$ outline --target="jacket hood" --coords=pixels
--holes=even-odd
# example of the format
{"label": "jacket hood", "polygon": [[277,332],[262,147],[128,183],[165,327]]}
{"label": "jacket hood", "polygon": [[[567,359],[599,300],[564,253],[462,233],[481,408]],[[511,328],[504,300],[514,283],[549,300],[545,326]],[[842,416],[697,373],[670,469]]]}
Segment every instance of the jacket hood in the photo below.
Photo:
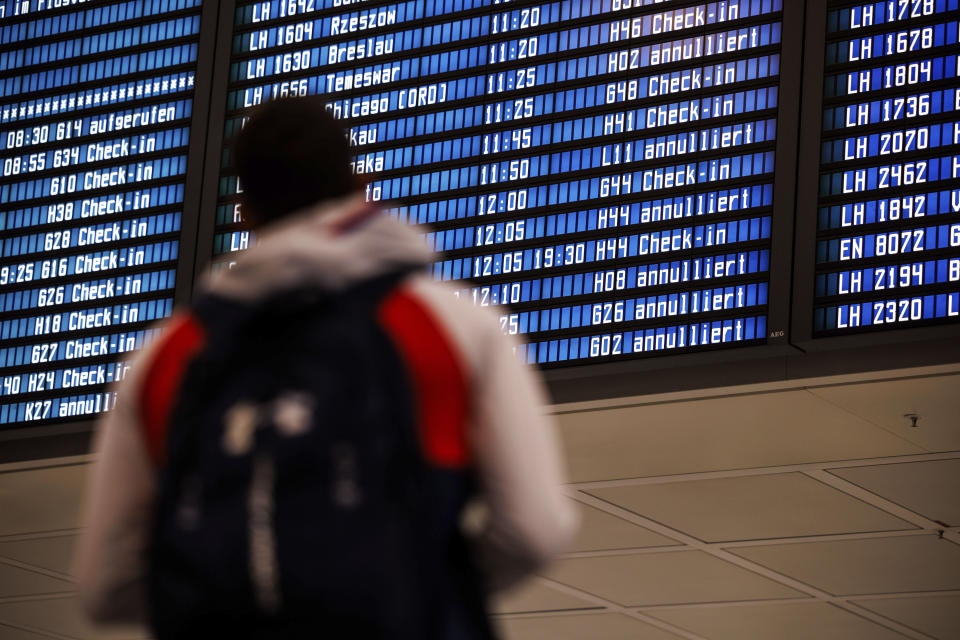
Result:
{"label": "jacket hood", "polygon": [[306,286],[315,286],[332,291],[341,290],[357,282],[400,269],[427,265],[435,257],[418,228],[400,222],[383,214],[378,205],[365,202],[363,195],[357,194],[338,200],[326,202],[257,230],[257,244],[238,256],[235,266],[210,275],[201,288],[234,299],[253,300],[282,290]]}

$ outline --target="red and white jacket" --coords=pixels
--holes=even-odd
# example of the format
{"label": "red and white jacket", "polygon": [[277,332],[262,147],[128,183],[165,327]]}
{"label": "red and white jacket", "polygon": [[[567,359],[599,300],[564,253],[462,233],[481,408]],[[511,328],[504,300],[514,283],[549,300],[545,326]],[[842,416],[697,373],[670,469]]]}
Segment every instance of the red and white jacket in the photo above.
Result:
{"label": "red and white jacket", "polygon": [[[576,516],[561,487],[563,480],[559,450],[550,418],[543,413],[544,393],[536,377],[513,353],[514,342],[499,331],[496,315],[454,295],[452,285],[435,281],[424,272],[410,276],[380,307],[379,319],[409,365],[415,389],[422,447],[429,460],[443,466],[474,465],[481,482],[484,518],[474,537],[478,563],[491,589],[503,589],[540,567],[568,545],[576,527]],[[141,352],[119,389],[116,407],[99,422],[95,443],[96,456],[88,488],[84,528],[75,562],[82,603],[92,618],[102,621],[143,621],[146,617],[145,588],[146,549],[157,488],[157,465],[162,463],[166,421],[184,365],[203,340],[202,333],[186,314],[167,319],[163,336]],[[211,276],[200,286],[237,299],[252,300],[294,285],[315,284],[335,291],[396,269],[399,265],[427,264],[434,258],[418,230],[379,213],[356,195],[292,216],[261,230],[258,244],[239,257],[233,268]]]}

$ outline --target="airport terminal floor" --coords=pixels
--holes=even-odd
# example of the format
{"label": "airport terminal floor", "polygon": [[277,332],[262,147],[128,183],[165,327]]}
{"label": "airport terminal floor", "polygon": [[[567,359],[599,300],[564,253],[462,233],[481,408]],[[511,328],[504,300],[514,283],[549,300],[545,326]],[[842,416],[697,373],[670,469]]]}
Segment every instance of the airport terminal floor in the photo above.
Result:
{"label": "airport terminal floor", "polygon": [[[951,639],[960,636],[960,434],[960,364],[954,364],[557,404],[550,408],[559,420],[569,472],[568,495],[580,511],[583,528],[574,547],[547,571],[496,601],[497,620],[506,640],[716,640],[819,639],[838,640]],[[77,611],[69,561],[78,532],[78,509],[90,456],[82,455],[0,464],[0,639],[147,639],[142,629],[96,630]]]}

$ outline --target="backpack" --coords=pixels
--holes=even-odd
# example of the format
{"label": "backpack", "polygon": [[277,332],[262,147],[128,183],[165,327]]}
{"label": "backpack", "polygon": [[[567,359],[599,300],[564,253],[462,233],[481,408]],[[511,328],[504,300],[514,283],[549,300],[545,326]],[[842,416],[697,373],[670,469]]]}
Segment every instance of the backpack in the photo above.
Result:
{"label": "backpack", "polygon": [[460,511],[475,489],[469,471],[434,467],[425,460],[418,439],[410,378],[400,353],[377,321],[375,310],[403,277],[402,273],[382,277],[337,294],[309,288],[283,292],[262,302],[246,304],[209,295],[197,301],[191,310],[205,330],[206,342],[187,366],[168,426],[166,464],[161,470],[149,574],[152,625],[158,638],[299,638],[484,639],[492,637],[477,576],[459,528]]}

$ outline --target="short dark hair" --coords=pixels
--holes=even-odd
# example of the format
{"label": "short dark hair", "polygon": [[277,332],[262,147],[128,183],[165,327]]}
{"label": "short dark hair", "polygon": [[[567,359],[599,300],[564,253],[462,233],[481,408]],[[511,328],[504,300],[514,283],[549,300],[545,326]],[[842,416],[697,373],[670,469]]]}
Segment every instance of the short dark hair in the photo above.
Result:
{"label": "short dark hair", "polygon": [[255,210],[256,223],[264,224],[321,201],[346,195],[357,187],[350,168],[350,152],[344,129],[326,109],[324,100],[319,96],[277,98],[257,106],[249,114],[249,119],[235,139],[233,149],[234,161],[243,191],[242,199]]}

